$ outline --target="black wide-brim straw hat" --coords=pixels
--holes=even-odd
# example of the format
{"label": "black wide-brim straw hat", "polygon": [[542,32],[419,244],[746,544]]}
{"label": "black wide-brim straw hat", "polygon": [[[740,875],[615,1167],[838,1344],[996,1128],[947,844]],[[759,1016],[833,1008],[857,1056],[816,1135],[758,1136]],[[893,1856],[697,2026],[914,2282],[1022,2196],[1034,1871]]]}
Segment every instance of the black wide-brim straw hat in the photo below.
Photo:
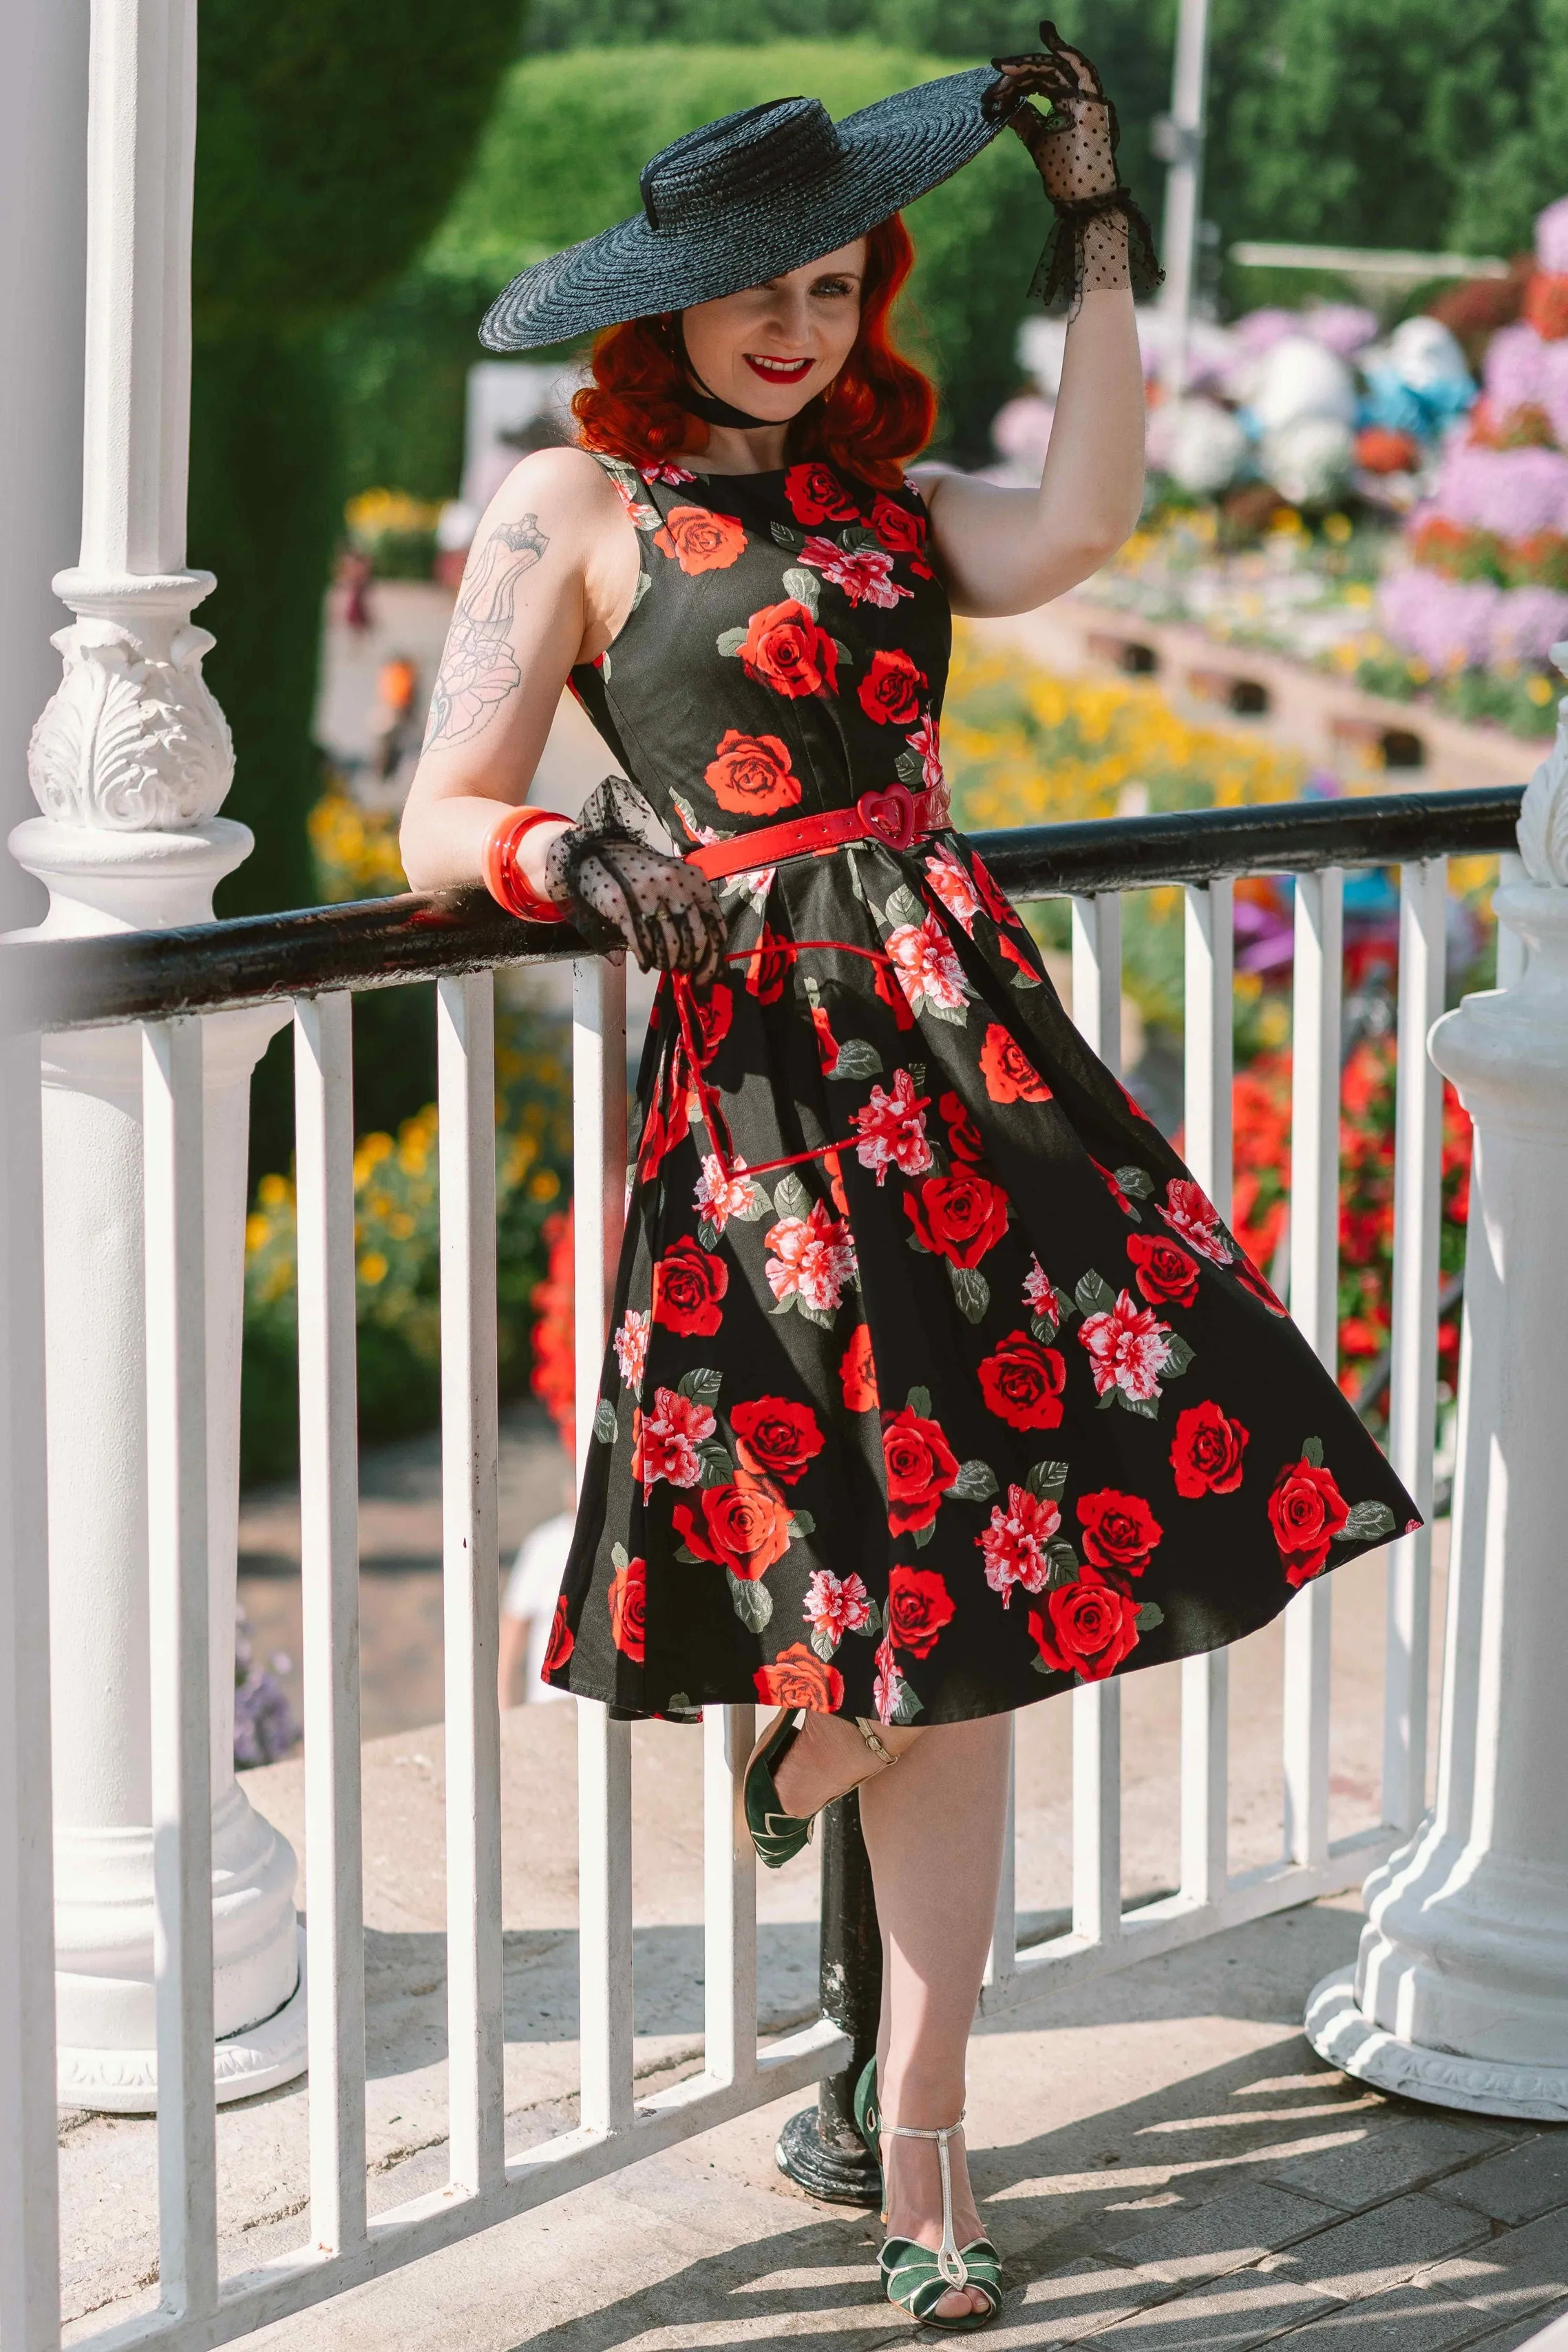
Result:
{"label": "black wide-brim straw hat", "polygon": [[674,311],[764,283],[852,242],[952,175],[989,143],[1018,102],[993,68],[978,67],[918,85],[833,122],[820,100],[793,96],[735,113],[684,135],[653,157],[640,175],[643,211],[526,269],[497,298],[484,319],[479,339],[490,351],[517,351],[565,341],[632,319]]}

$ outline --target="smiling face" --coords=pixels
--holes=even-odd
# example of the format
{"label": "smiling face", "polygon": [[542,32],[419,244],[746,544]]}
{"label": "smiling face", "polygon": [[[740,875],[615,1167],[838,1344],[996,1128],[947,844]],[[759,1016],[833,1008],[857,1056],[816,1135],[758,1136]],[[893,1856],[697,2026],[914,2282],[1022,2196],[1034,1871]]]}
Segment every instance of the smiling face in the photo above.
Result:
{"label": "smiling face", "polygon": [[779,425],[789,422],[833,381],[852,351],[859,331],[867,243],[862,237],[803,267],[743,292],[687,309],[681,314],[687,353],[694,371],[711,393],[750,415]]}

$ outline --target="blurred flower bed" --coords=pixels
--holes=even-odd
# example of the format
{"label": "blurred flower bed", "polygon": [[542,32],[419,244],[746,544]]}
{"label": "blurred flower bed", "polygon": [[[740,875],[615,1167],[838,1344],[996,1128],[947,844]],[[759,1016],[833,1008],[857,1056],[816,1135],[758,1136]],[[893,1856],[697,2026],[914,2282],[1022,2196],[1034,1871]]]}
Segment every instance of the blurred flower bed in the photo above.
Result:
{"label": "blurred flower bed", "polygon": [[433,575],[437,550],[437,528],[443,503],[418,499],[401,490],[372,487],[349,500],[343,512],[350,551],[369,563],[371,578],[428,580]]}

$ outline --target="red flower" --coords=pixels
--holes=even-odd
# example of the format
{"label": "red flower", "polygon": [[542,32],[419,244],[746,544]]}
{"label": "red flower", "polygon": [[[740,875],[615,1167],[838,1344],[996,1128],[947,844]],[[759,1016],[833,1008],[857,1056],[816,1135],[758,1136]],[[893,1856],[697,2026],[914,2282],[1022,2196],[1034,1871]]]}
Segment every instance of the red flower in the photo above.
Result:
{"label": "red flower", "polygon": [[840,1050],[839,1042],[834,1038],[827,1011],[819,1003],[810,1003],[811,1022],[817,1043],[820,1066],[824,1073],[830,1075],[836,1065]]}
{"label": "red flower", "polygon": [[1232,1263],[1232,1253],[1220,1230],[1218,1213],[1194,1180],[1174,1179],[1167,1182],[1166,1204],[1159,1206],[1158,1213],[1197,1255],[1221,1265]]}
{"label": "red flower", "polygon": [[1082,1496],[1075,1508],[1083,1531],[1084,1550],[1089,1560],[1098,1568],[1114,1570],[1132,1576],[1142,1575],[1151,1553],[1160,1541],[1164,1531],[1143,1499],[1109,1488]]}
{"label": "red flower", "polygon": [[1041,1103],[1052,1100],[1051,1092],[1013,1035],[998,1023],[988,1024],[978,1064],[991,1101],[1005,1105],[1019,1101]]}
{"label": "red flower", "polygon": [[691,1236],[683,1236],[673,1244],[654,1266],[653,1281],[653,1319],[682,1337],[712,1336],[719,1330],[724,1314],[720,1304],[729,1285],[727,1265],[718,1255],[704,1251]]}
{"label": "red flower", "polygon": [[997,945],[1002,955],[1032,981],[1038,982],[1041,976],[1038,963],[1030,959],[1004,930],[998,935]]}
{"label": "red flower", "polygon": [[1138,1213],[1113,1171],[1091,1157],[1091,1163],[1117,1204],[1129,1218],[1137,1221]]}
{"label": "red flower", "polygon": [[564,1595],[558,1598],[541,1669],[543,1678],[550,1678],[569,1662],[575,1646],[575,1639],[567,1621],[567,1601]]}
{"label": "red flower", "polygon": [[1192,1306],[1197,1298],[1199,1270],[1196,1260],[1177,1244],[1163,1237],[1136,1234],[1128,1237],[1126,1248],[1134,1268],[1137,1288],[1152,1306],[1170,1302],[1185,1307]]}
{"label": "red flower", "polygon": [[1319,1574],[1326,1564],[1333,1538],[1345,1527],[1350,1512],[1330,1471],[1303,1458],[1281,1468],[1267,1507],[1288,1583],[1296,1588]]}
{"label": "red flower", "polygon": [[723,982],[716,982],[704,995],[692,992],[688,1000],[695,1020],[698,1058],[705,1070],[711,1064],[730,1027],[733,1014],[733,992]]}
{"label": "red flower", "polygon": [[860,510],[831,467],[820,461],[807,461],[789,467],[784,477],[784,491],[797,520],[807,525],[858,520]]}
{"label": "red flower", "polygon": [[758,1580],[782,1556],[789,1544],[789,1515],[781,1496],[765,1481],[741,1469],[732,1482],[701,1490],[702,1527],[688,1504],[676,1506],[673,1523],[688,1549],[701,1558],[724,1568],[742,1580]]}
{"label": "red flower", "polygon": [[791,770],[789,750],[782,740],[770,735],[747,735],[730,728],[722,737],[713,761],[705,769],[705,780],[722,809],[739,814],[772,814],[797,804],[801,797],[801,785]]}
{"label": "red flower", "polygon": [[1273,1314],[1282,1318],[1288,1316],[1289,1310],[1264,1276],[1251,1262],[1239,1258],[1231,1266],[1235,1278]]}
{"label": "red flower", "polygon": [[955,1158],[972,1163],[980,1161],[984,1155],[984,1143],[979,1130],[967,1108],[954,1091],[941,1097],[938,1106],[939,1112],[947,1128],[949,1148]]}
{"label": "red flower", "polygon": [[929,578],[934,576],[925,559],[926,521],[924,514],[904,507],[884,493],[879,493],[873,502],[870,524],[883,548],[895,554],[907,554],[915,558],[912,568],[917,577]]}
{"label": "red flower", "polygon": [[851,1122],[858,1133],[857,1154],[861,1165],[874,1171],[880,1188],[891,1165],[905,1175],[915,1175],[933,1166],[933,1156],[926,1138],[924,1114],[929,1104],[929,1097],[915,1095],[909,1071],[902,1067],[895,1072],[893,1094],[873,1084],[869,1102],[852,1116]]}
{"label": "red flower", "polygon": [[654,534],[653,542],[665,556],[676,559],[683,572],[691,575],[730,567],[736,562],[747,542],[741,520],[698,506],[675,506],[669,510],[664,528]]}
{"label": "red flower", "polygon": [[748,677],[790,698],[837,693],[837,655],[832,637],[819,626],[809,609],[796,600],[789,600],[761,609],[751,616],[739,656]]}
{"label": "red flower", "polygon": [[810,1459],[822,1451],[824,1440],[811,1408],[770,1396],[737,1403],[731,1413],[738,1460],[747,1470],[793,1485],[803,1474]]}
{"label": "red flower", "polygon": [[1030,1593],[1040,1591],[1051,1574],[1050,1542],[1060,1534],[1061,1515],[1057,1503],[1049,1496],[1036,1496],[1020,1486],[1009,1485],[1006,1505],[993,1505],[989,1527],[976,1540],[983,1554],[987,1584],[1001,1596],[1003,1609],[1009,1608],[1011,1588],[1019,1583]]}
{"label": "red flower", "polygon": [[747,958],[745,987],[761,1003],[775,1003],[782,995],[788,972],[798,959],[798,951],[793,943],[770,929],[765,920],[756,944]]}
{"label": "red flower", "polygon": [[966,1168],[945,1177],[927,1177],[917,1189],[906,1192],[904,1202],[922,1246],[964,1268],[973,1268],[1006,1234],[1009,1216],[1008,1196],[998,1185]]}
{"label": "red flower", "polygon": [[897,1027],[901,1031],[911,1029],[915,1024],[915,1014],[904,987],[894,983],[889,965],[880,961],[873,966],[876,994],[894,1013]]}
{"label": "red flower", "polygon": [[1178,1413],[1170,1457],[1177,1495],[1194,1500],[1208,1493],[1231,1494],[1240,1486],[1243,1472],[1243,1455],[1249,1433],[1239,1421],[1231,1420],[1210,1400]]}
{"label": "red flower", "polygon": [[862,1323],[856,1328],[840,1365],[840,1376],[845,1406],[849,1411],[861,1412],[875,1409],[880,1402],[869,1327]]}
{"label": "red flower", "polygon": [[1057,1349],[1041,1347],[1022,1331],[1012,1332],[978,1367],[978,1377],[987,1408],[1014,1430],[1055,1428],[1062,1420],[1061,1394],[1065,1381],[1065,1360]]}
{"label": "red flower", "polygon": [[898,1536],[929,1524],[936,1517],[945,1490],[956,1479],[959,1465],[937,1422],[919,1416],[907,1407],[895,1413],[884,1413],[883,1433],[890,1532]]}
{"label": "red flower", "polygon": [[831,1200],[840,1218],[847,1220],[849,1213],[849,1205],[843,1181],[841,1163],[838,1150],[827,1150],[823,1156],[823,1166],[828,1176]]}
{"label": "red flower", "polygon": [[763,1702],[790,1709],[808,1708],[817,1712],[836,1713],[841,1708],[845,1693],[841,1675],[836,1668],[819,1658],[807,1645],[797,1642],[772,1662],[754,1671],[754,1685]]}
{"label": "red flower", "polygon": [[666,1387],[659,1387],[651,1413],[633,1408],[632,1475],[642,1480],[645,1499],[658,1479],[664,1478],[678,1487],[695,1486],[703,1474],[699,1448],[715,1434],[716,1421],[711,1408]]}
{"label": "red flower", "polygon": [[944,1578],[938,1571],[894,1563],[890,1571],[887,1609],[888,1635],[893,1643],[923,1659],[930,1654],[940,1633],[956,1613]]}
{"label": "red flower", "polygon": [[876,649],[869,669],[859,684],[858,698],[866,716],[878,724],[912,725],[920,713],[920,693],[926,688],[927,678],[905,651]]}
{"label": "red flower", "polygon": [[977,854],[971,847],[969,853],[969,870],[979,896],[987,910],[998,924],[1012,925],[1018,920],[1010,901]]}
{"label": "red flower", "polygon": [[607,1597],[612,1634],[613,1644],[635,1664],[644,1664],[646,1568],[645,1559],[638,1556],[616,1570]]}
{"label": "red flower", "polygon": [[1112,1308],[1089,1315],[1079,1327],[1077,1337],[1088,1353],[1097,1397],[1104,1397],[1116,1388],[1136,1402],[1158,1398],[1159,1377],[1170,1358],[1171,1328],[1157,1319],[1151,1307],[1140,1307],[1128,1291],[1121,1291]]}
{"label": "red flower", "polygon": [[1046,1596],[1046,1612],[1030,1611],[1028,1627],[1046,1664],[1053,1671],[1073,1674],[1081,1682],[1104,1679],[1137,1646],[1136,1605],[1130,1597],[1105,1583],[1092,1568],[1085,1568],[1078,1581],[1054,1588]]}

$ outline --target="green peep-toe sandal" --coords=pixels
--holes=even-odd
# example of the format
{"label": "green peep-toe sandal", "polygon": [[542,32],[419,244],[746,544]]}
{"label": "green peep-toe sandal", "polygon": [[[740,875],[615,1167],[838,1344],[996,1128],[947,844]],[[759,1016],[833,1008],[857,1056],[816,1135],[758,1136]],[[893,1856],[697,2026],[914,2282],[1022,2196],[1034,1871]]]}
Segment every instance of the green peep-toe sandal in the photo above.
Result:
{"label": "green peep-toe sandal", "polygon": [[[778,1869],[799,1854],[810,1841],[815,1816],[797,1817],[782,1809],[773,1777],[802,1726],[806,1710],[786,1710],[781,1714],[753,1755],[744,1780],[744,1804],[747,1828],[759,1860],[768,1869]],[[880,1764],[886,1766],[897,1761],[877,1735],[877,1727],[855,1717],[856,1729]]]}
{"label": "green peep-toe sandal", "polygon": [[[977,2238],[960,2250],[955,2243],[948,2144],[963,2124],[963,2115],[954,2126],[933,2130],[882,2124],[881,2130],[892,2135],[937,2142],[943,2196],[943,2237],[936,2252],[906,2238],[890,2238],[881,2249],[880,2264],[888,2299],[927,2326],[950,2332],[972,2332],[989,2324],[1000,2308],[999,2256],[988,2239]],[[987,2297],[985,2308],[952,2317],[939,2315],[935,2308],[950,2291],[965,2287],[975,2289]]]}

